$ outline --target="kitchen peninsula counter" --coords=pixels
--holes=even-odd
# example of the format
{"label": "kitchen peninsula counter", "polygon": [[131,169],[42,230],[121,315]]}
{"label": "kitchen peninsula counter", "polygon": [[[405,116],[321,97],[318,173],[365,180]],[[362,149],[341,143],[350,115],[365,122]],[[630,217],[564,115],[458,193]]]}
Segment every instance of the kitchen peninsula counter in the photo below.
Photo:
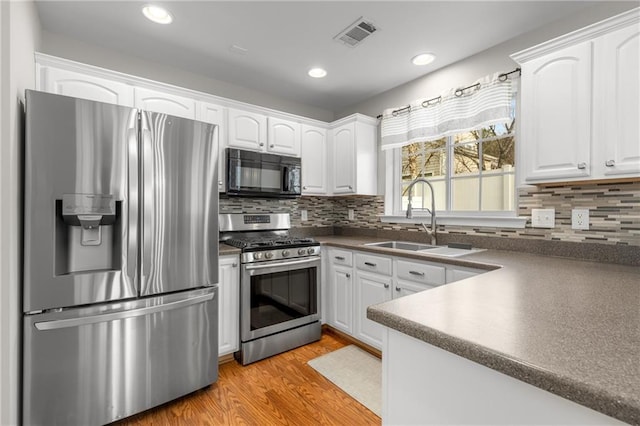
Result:
{"label": "kitchen peninsula counter", "polygon": [[368,308],[368,318],[392,329],[617,419],[633,424],[640,424],[640,268],[636,267],[496,250],[489,250],[457,258],[449,258],[408,251],[367,246],[363,244],[382,240],[369,237],[327,236],[316,238],[325,245],[429,261],[486,269],[487,273],[373,306]]}

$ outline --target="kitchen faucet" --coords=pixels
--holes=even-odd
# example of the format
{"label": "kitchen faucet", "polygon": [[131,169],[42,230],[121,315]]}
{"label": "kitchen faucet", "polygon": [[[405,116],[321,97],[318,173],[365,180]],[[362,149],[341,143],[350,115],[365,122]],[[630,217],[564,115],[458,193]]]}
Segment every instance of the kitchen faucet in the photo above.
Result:
{"label": "kitchen faucet", "polygon": [[414,185],[420,182],[426,183],[430,187],[431,193],[431,209],[425,208],[431,214],[431,219],[430,230],[422,223],[423,227],[431,239],[431,245],[436,245],[436,223],[435,200],[434,189],[431,183],[425,178],[420,177],[412,181],[407,188],[408,196],[408,205],[406,213],[406,217],[410,219],[412,218],[412,207],[411,203],[412,199],[412,189]]}

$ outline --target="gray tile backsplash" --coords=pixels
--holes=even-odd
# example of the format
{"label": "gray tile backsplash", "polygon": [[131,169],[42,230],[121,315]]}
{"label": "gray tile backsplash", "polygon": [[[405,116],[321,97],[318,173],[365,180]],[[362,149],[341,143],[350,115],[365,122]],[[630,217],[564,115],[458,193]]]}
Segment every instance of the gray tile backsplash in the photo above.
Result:
{"label": "gray tile backsplash", "polygon": [[[489,227],[438,226],[438,233],[443,234],[571,242],[581,242],[618,245],[640,246],[640,182],[614,183],[538,186],[519,189],[518,198],[518,216],[529,218],[524,229],[504,229]],[[384,212],[384,201],[382,196],[301,197],[296,199],[282,200],[228,197],[221,195],[220,213],[291,212],[292,226],[296,228],[321,228],[332,227],[376,231],[403,231],[422,232],[419,225],[380,222],[379,216]],[[552,229],[531,228],[531,212],[532,208],[556,208],[556,227]],[[573,208],[590,209],[590,230],[571,230],[571,212]],[[354,209],[354,220],[348,220],[348,209]],[[301,210],[307,210],[307,220],[301,221]]]}

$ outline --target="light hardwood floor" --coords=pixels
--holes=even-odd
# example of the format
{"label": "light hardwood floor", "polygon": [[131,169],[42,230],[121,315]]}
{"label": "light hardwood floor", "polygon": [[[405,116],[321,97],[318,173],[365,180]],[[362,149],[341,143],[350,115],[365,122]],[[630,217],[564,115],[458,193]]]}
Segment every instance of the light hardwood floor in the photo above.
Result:
{"label": "light hardwood floor", "polygon": [[361,425],[380,425],[381,419],[307,365],[307,361],[345,346],[351,343],[338,335],[326,330],[320,341],[293,350],[243,367],[234,361],[220,365],[218,381],[210,387],[159,407],[117,422],[117,426],[165,425]]}

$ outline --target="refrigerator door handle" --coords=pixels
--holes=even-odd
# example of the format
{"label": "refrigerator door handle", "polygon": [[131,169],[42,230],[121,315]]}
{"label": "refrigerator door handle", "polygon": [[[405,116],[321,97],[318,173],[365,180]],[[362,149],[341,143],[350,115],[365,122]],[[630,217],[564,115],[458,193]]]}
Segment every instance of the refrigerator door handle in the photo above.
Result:
{"label": "refrigerator door handle", "polygon": [[188,298],[159,305],[146,307],[135,309],[95,315],[86,317],[65,319],[49,321],[36,322],[34,325],[39,330],[52,330],[79,326],[98,323],[142,316],[151,314],[185,307],[205,302],[214,299],[215,292]]}
{"label": "refrigerator door handle", "polygon": [[141,137],[140,154],[142,158],[140,162],[141,166],[140,173],[140,199],[142,211],[140,218],[141,270],[140,285],[139,290],[141,295],[146,293],[151,266],[152,251],[151,230],[153,223],[152,212],[154,211],[153,198],[150,194],[153,190],[153,168],[151,162],[153,157],[152,146],[152,137],[147,114],[143,112],[140,119]]}
{"label": "refrigerator door handle", "polygon": [[[127,197],[128,209],[127,218],[128,222],[127,247],[126,259],[127,264],[125,273],[132,283],[136,283],[138,257],[137,259],[138,222],[139,205],[138,202],[139,193],[138,186],[139,150],[138,139],[138,127],[136,119],[127,130],[127,144],[129,153],[128,162],[128,193]],[[133,116],[137,118],[137,111]]]}

